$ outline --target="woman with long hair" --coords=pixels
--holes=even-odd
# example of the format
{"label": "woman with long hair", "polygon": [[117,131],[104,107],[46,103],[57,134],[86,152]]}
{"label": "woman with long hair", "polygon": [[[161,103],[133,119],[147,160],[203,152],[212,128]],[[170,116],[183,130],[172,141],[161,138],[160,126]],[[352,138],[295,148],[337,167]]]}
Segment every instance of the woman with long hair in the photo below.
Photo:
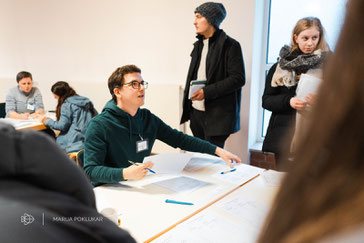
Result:
{"label": "woman with long hair", "polygon": [[280,51],[280,56],[278,62],[272,66],[266,78],[265,90],[262,99],[262,107],[272,112],[262,150],[266,152],[274,152],[277,162],[279,162],[282,151],[290,150],[290,147],[293,134],[293,127],[296,115],[296,111],[304,111],[308,102],[314,102],[310,95],[304,100],[296,98],[296,91],[301,75],[305,74],[313,76],[317,78],[322,78],[322,66],[329,48],[326,42],[323,26],[318,18],[312,17],[306,17],[297,22],[292,32],[291,41],[291,46],[284,45]]}
{"label": "woman with long hair", "polygon": [[273,204],[258,242],[281,242],[285,243],[312,242],[363,242],[364,236],[364,134],[363,126],[364,122],[364,50],[362,24],[364,20],[364,0],[349,0],[347,4],[347,15],[334,54],[330,57],[324,72],[324,80],[319,90],[311,116],[309,126],[310,133],[300,137],[295,155],[297,163],[287,175]]}
{"label": "woman with long hair", "polygon": [[58,101],[56,109],[56,122],[50,118],[43,116],[39,118],[44,124],[55,130],[60,130],[60,134],[57,138],[57,142],[67,153],[78,151],[84,148],[84,138],[87,126],[92,117],[94,117],[97,113],[92,102],[88,98],[78,95],[72,87],[70,87],[68,83],[63,81],[58,81],[50,88],[54,96]]}

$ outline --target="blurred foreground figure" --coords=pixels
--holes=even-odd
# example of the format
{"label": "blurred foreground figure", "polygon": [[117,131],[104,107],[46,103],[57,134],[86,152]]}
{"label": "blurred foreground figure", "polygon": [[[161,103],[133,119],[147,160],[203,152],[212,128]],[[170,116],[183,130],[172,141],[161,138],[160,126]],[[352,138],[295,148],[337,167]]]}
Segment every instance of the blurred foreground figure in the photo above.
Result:
{"label": "blurred foreground figure", "polygon": [[135,242],[133,238],[125,231],[119,228],[113,223],[98,213],[95,207],[95,197],[90,183],[84,173],[73,162],[69,160],[65,152],[48,136],[36,131],[17,131],[10,125],[0,122],[0,151],[1,155],[0,166],[0,242],[14,243],[23,242],[126,242]]}
{"label": "blurred foreground figure", "polygon": [[285,179],[270,212],[258,242],[282,242],[286,243],[307,242],[363,242],[364,236],[364,134],[363,126],[364,122],[364,32],[360,31],[364,20],[364,0],[349,0],[347,4],[347,12],[345,22],[334,53],[328,60],[328,64],[324,71],[324,81],[318,93],[317,102],[314,106],[309,126],[310,134],[299,137],[297,151],[295,155],[296,163]]}

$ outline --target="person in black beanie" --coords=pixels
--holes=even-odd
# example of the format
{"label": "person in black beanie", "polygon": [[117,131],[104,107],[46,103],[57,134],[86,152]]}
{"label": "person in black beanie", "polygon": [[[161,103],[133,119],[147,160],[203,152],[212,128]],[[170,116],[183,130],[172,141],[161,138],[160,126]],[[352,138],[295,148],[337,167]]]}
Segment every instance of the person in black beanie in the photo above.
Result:
{"label": "person in black beanie", "polygon": [[234,133],[240,130],[240,123],[241,89],[245,82],[245,74],[244,63],[241,48],[239,42],[228,36],[219,26],[226,17],[226,11],[222,3],[207,2],[202,4],[195,9],[195,19],[194,23],[198,40],[194,44],[194,48],[191,54],[191,61],[187,77],[183,102],[183,113],[181,119],[181,124],[190,120],[190,127],[194,136],[208,141],[218,146],[223,148],[226,140],[230,134]]}

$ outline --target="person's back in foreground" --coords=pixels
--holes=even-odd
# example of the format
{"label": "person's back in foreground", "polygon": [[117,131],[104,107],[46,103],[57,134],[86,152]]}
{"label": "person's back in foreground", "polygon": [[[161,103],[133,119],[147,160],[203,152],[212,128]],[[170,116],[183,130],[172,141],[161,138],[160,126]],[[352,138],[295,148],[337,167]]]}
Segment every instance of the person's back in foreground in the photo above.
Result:
{"label": "person's back in foreground", "polygon": [[55,143],[52,139],[42,133],[35,131],[16,131],[10,125],[0,122],[0,152],[2,157],[0,161],[0,241],[9,243],[28,242],[110,242],[136,242],[126,231],[119,228],[113,223],[98,213],[95,207],[95,197],[91,186],[85,175],[67,156]]}

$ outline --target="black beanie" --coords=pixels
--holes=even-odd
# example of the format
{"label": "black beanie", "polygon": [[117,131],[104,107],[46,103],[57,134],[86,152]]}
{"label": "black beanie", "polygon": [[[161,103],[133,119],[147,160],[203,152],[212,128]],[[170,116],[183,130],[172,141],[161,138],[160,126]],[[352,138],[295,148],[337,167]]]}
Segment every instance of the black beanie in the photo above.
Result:
{"label": "black beanie", "polygon": [[222,3],[208,2],[202,4],[196,8],[194,13],[198,13],[205,17],[208,21],[218,29],[221,23],[224,19],[226,16],[226,11]]}

